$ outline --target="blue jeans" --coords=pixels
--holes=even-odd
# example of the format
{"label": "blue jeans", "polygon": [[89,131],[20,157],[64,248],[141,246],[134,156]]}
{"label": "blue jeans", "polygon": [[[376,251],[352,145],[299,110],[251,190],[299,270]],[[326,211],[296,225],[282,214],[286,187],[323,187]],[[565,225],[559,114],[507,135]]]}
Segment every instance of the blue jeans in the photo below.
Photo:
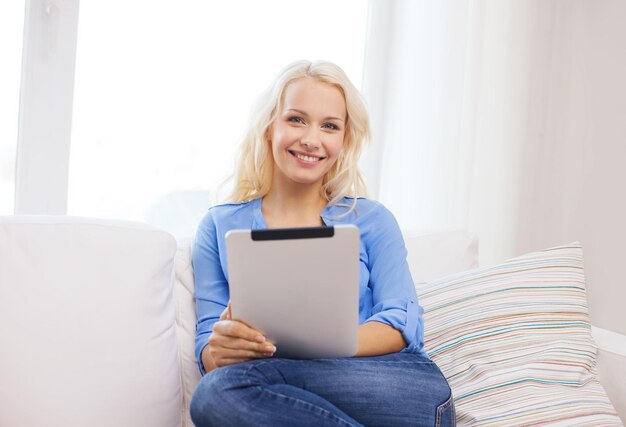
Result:
{"label": "blue jeans", "polygon": [[317,426],[455,426],[455,412],[449,385],[437,366],[425,356],[408,353],[394,353],[383,356],[305,360],[273,358],[255,360],[215,369],[202,378],[194,393],[191,403],[191,417],[196,426]]}

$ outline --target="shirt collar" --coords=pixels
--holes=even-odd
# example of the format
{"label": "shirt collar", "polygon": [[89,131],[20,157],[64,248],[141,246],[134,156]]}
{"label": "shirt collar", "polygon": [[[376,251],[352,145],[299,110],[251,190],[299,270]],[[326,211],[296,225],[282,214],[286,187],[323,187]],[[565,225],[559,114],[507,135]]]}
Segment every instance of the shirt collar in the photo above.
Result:
{"label": "shirt collar", "polygon": [[267,229],[267,224],[264,217],[263,217],[261,208],[262,206],[262,198],[258,198],[251,201],[253,212],[253,220],[252,229]]}
{"label": "shirt collar", "polygon": [[[265,219],[262,213],[262,198],[258,198],[251,201],[253,212],[253,220],[252,229],[267,229],[267,224]],[[334,225],[335,222],[332,217],[332,212],[333,206],[328,205],[321,211],[320,216],[325,225],[328,226]]]}

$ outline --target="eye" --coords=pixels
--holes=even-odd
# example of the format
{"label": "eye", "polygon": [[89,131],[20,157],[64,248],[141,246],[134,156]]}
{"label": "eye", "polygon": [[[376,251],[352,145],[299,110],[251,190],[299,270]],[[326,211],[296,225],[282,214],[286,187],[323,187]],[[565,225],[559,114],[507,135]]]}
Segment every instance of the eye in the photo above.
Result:
{"label": "eye", "polygon": [[333,123],[325,123],[322,127],[326,129],[335,130],[340,130],[339,126]]}
{"label": "eye", "polygon": [[304,120],[302,117],[296,116],[289,116],[287,120],[288,122],[295,123],[304,124]]}

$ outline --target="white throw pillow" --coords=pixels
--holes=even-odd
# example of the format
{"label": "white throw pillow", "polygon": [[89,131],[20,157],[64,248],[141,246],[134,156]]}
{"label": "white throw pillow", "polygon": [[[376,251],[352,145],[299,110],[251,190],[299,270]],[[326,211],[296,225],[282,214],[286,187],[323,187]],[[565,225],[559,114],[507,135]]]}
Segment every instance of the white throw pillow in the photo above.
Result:
{"label": "white throw pillow", "polygon": [[170,234],[141,224],[62,217],[14,217],[0,218],[0,386],[0,426],[30,426],[173,427],[181,425],[181,391],[172,290],[176,241]]}
{"label": "white throw pillow", "polygon": [[596,367],[596,347],[592,339],[586,299],[582,249],[578,242],[569,245],[528,254],[497,265],[479,268],[449,276],[421,286],[419,290],[420,301],[425,310],[425,349],[447,377],[453,392],[459,425],[487,425],[499,426],[528,425],[622,425],[597,378]]}
{"label": "white throw pillow", "polygon": [[463,230],[459,230],[432,232],[420,232],[413,230],[404,230],[403,235],[407,251],[407,260],[414,282],[419,289],[420,284],[451,274],[477,267],[478,263],[478,242],[476,236]]}

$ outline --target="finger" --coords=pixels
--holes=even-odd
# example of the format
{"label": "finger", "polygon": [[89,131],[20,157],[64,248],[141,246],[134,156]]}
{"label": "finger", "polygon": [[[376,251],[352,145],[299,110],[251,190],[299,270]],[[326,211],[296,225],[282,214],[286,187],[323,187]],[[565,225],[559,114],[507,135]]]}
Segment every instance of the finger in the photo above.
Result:
{"label": "finger", "polygon": [[228,314],[228,319],[232,319],[232,315],[231,302],[229,301],[227,306]]}
{"label": "finger", "polygon": [[268,342],[262,343],[251,342],[247,340],[216,337],[211,344],[216,348],[221,348],[234,351],[236,350],[249,351],[262,354],[272,354],[276,352],[276,346]]}
{"label": "finger", "polygon": [[233,349],[221,348],[210,353],[214,360],[216,359],[221,359],[228,358],[237,359],[235,358],[242,359],[263,358],[274,354],[271,352],[258,352],[250,350],[238,349]]}
{"label": "finger", "polygon": [[247,357],[249,358],[244,357],[242,358],[226,356],[222,357],[214,358],[214,362],[218,367],[240,363],[252,360],[256,360],[264,358],[269,358],[273,356],[270,354],[261,354],[254,357]]}
{"label": "finger", "polygon": [[227,319],[229,312],[229,304],[223,311],[221,314],[219,318],[220,322],[222,320],[227,320]]}
{"label": "finger", "polygon": [[213,334],[209,337],[208,342],[211,347],[217,350],[221,348],[237,350],[248,350],[263,353],[273,353],[277,350],[274,344],[268,341],[261,343],[244,339],[221,334],[214,330]]}
{"label": "finger", "polygon": [[221,359],[214,362],[217,367],[221,367],[231,365],[248,361],[254,359],[238,359],[224,358],[226,359]]}
{"label": "finger", "polygon": [[266,338],[258,331],[250,327],[239,321],[233,320],[221,320],[216,322],[213,331],[223,335],[244,339],[261,343],[265,342]]}

